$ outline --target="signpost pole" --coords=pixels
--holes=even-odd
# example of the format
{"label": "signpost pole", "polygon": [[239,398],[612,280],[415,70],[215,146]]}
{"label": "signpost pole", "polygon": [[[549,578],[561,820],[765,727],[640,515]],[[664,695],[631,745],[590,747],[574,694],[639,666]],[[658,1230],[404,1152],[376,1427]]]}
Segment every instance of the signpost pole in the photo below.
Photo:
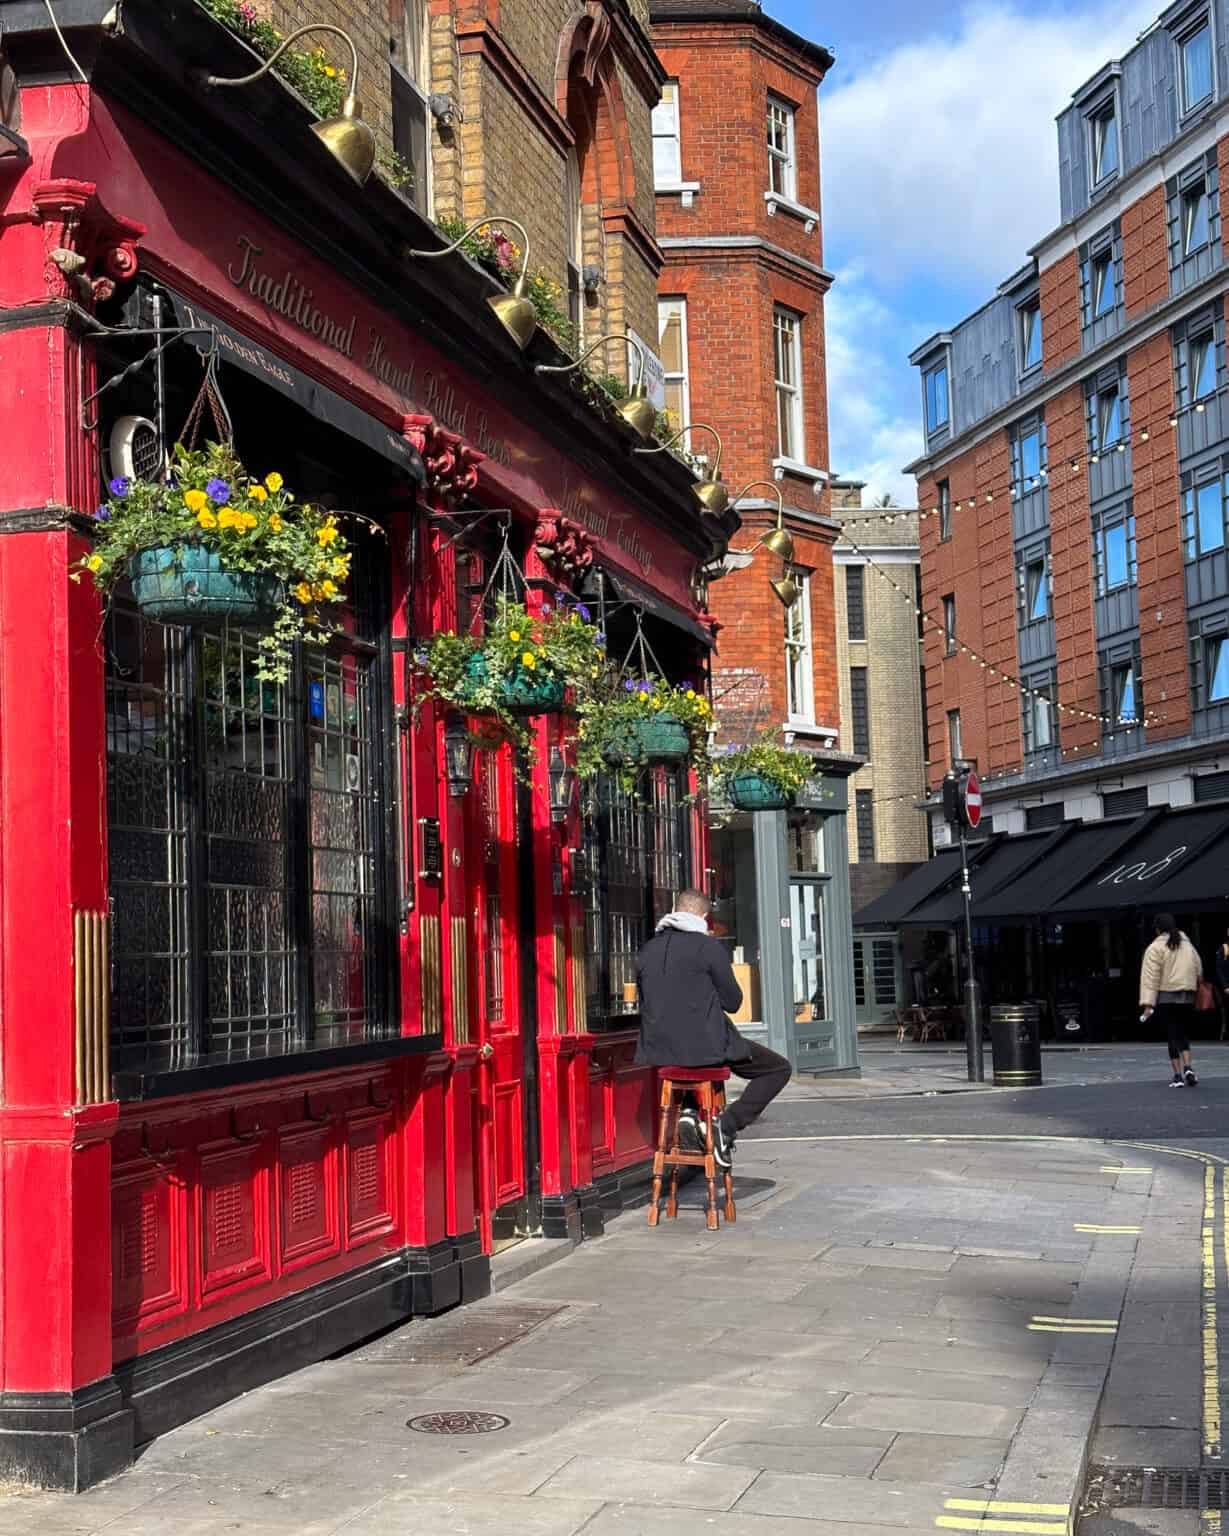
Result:
{"label": "signpost pole", "polygon": [[966,830],[963,818],[959,824],[959,833],[962,868],[962,893],[964,912],[965,944],[968,973],[965,989],[968,1080],[972,1082],[984,1082],[984,1066],[980,991],[975,969],[972,920],[971,915],[971,890],[968,866]]}

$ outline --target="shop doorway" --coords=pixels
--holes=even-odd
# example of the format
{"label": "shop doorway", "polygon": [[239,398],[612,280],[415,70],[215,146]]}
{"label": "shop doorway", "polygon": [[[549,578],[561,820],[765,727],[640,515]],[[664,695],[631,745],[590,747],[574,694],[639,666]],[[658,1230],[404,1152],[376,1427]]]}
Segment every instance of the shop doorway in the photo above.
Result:
{"label": "shop doorway", "polygon": [[788,915],[791,957],[793,1036],[797,1043],[798,1058],[808,1071],[833,1069],[838,1063],[838,1050],[826,972],[825,903],[830,877],[825,867],[822,822],[816,815],[800,814],[789,818],[786,829],[789,876],[789,898]]}

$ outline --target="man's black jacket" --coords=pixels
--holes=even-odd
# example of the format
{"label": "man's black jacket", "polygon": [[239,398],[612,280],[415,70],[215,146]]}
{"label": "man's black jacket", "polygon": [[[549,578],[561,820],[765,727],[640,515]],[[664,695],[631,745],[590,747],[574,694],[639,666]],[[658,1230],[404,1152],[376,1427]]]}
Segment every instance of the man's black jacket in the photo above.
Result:
{"label": "man's black jacket", "polygon": [[636,963],[641,999],[641,1032],[636,1061],[653,1066],[700,1066],[745,1059],[749,1046],[725,1015],[741,1008],[742,994],[724,946],[710,935],[667,928],[655,935],[641,950]]}

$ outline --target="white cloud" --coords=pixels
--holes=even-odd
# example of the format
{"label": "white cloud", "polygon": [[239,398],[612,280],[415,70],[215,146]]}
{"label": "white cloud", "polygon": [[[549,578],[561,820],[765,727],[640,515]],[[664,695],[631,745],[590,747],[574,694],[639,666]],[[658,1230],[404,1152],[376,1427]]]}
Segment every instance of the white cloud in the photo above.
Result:
{"label": "white cloud", "polygon": [[943,282],[975,280],[991,288],[1022,264],[1028,248],[1058,223],[1057,139],[1054,118],[1073,94],[1113,53],[1123,53],[1158,12],[1157,0],[1103,0],[1058,14],[1030,14],[1018,4],[992,4],[961,15],[953,35],[924,39],[888,52],[847,85],[840,85],[839,64],[820,94],[825,220],[833,246],[843,254],[856,250],[872,281],[894,284],[927,276]]}
{"label": "white cloud", "polygon": [[901,466],[919,455],[923,447],[915,377],[905,361],[903,337],[916,327],[871,291],[860,268],[851,266],[840,271],[825,303],[825,332],[831,461],[834,474],[866,481],[865,501],[888,492],[899,505],[911,505],[916,495],[916,482],[901,473]]}

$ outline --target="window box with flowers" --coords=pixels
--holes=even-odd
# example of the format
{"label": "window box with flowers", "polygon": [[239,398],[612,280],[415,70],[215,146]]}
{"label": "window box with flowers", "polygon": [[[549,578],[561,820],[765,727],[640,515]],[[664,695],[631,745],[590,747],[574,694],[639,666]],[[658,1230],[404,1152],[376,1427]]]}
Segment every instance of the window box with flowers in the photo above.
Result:
{"label": "window box with flowers", "polygon": [[798,793],[813,775],[813,763],[809,755],[789,750],[777,743],[769,731],[750,744],[740,748],[728,746],[724,754],[716,760],[715,772],[731,804],[738,809],[752,811],[785,809],[792,805]]}
{"label": "window box with flowers", "polygon": [[297,504],[277,472],[253,481],[228,445],[212,443],[201,449],[175,448],[169,478],[155,481],[112,479],[109,498],[95,513],[94,551],[81,561],[73,579],[89,573],[101,592],[109,595],[126,577],[131,579],[134,601],[144,615],[160,623],[217,627],[227,624],[268,630],[260,642],[259,678],[273,683],[288,680],[294,644],[302,639],[324,643],[331,632],[327,609],[343,602],[352,559],[335,517],[309,505]]}

